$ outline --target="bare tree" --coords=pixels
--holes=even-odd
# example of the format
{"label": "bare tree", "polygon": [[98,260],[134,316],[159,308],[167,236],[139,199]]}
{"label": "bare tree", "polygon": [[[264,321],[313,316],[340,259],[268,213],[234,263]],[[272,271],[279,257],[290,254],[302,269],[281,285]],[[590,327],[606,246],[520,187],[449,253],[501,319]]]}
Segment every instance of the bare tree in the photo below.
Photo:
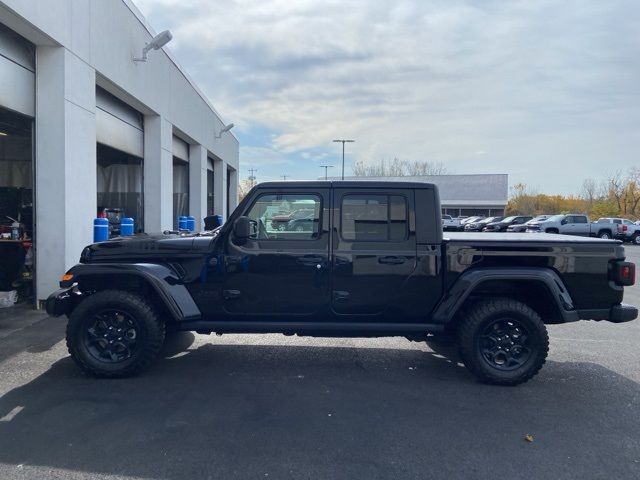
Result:
{"label": "bare tree", "polygon": [[600,188],[599,184],[593,178],[589,178],[584,180],[582,186],[580,195],[586,200],[588,205],[589,209],[591,209],[594,203],[599,196]]}
{"label": "bare tree", "polygon": [[392,160],[382,160],[377,163],[365,163],[361,161],[356,163],[353,168],[353,174],[356,176],[400,176],[443,175],[449,173],[442,162],[415,161],[403,160],[396,157]]}

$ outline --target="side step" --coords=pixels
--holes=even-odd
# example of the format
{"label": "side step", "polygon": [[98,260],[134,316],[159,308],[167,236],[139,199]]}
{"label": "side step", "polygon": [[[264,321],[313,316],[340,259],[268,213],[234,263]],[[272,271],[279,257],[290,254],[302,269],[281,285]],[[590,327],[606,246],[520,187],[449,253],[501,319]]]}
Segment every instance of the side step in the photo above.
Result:
{"label": "side step", "polygon": [[429,333],[438,333],[444,331],[444,326],[439,324],[413,323],[373,323],[351,322],[294,322],[272,321],[207,321],[200,320],[180,322],[177,326],[180,330],[195,331],[201,333],[276,333],[336,337],[345,336],[363,337],[376,336],[406,336],[425,335]]}

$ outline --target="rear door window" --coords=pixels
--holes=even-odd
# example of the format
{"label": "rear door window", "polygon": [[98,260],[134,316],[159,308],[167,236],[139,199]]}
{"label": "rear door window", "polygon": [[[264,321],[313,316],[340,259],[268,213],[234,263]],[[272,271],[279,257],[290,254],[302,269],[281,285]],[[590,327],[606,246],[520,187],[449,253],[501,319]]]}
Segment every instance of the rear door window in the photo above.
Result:
{"label": "rear door window", "polygon": [[341,233],[343,238],[348,241],[365,242],[404,241],[408,234],[408,211],[405,197],[397,195],[349,194],[343,197],[341,208]]}

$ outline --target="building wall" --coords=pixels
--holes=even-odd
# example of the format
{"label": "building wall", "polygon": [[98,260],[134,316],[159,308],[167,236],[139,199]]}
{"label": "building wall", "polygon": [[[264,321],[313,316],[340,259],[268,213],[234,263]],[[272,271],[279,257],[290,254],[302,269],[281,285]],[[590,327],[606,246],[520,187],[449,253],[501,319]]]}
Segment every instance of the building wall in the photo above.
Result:
{"label": "building wall", "polygon": [[231,132],[215,138],[225,122],[167,50],[151,51],[147,63],[134,63],[132,59],[155,34],[130,0],[47,0],[45,9],[42,1],[2,0],[0,4],[0,22],[36,45],[35,86],[35,92],[36,146],[35,174],[37,297],[43,299],[54,289],[61,274],[76,262],[83,247],[92,241],[91,225],[96,213],[96,86],[100,86],[144,115],[144,181],[145,231],[158,231],[173,228],[172,165],[173,136],[177,135],[189,144],[190,196],[190,212],[200,223],[206,212],[206,178],[207,158],[213,158],[216,175],[214,182],[215,213],[226,216],[237,203],[237,188],[233,188],[227,204],[226,186],[229,172],[237,179],[240,143]]}

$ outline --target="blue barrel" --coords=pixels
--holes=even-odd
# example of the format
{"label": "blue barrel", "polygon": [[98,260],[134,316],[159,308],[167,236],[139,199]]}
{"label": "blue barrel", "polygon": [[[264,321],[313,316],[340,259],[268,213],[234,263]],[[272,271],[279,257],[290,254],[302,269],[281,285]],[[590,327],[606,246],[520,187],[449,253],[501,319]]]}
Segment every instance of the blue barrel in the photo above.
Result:
{"label": "blue barrel", "polygon": [[215,215],[213,216],[217,217],[217,222],[218,226],[221,226],[223,223],[223,219],[222,215]]}
{"label": "blue barrel", "polygon": [[109,236],[109,223],[108,219],[104,218],[95,218],[93,222],[94,228],[94,239],[93,237],[94,242],[99,242],[108,240]]}
{"label": "blue barrel", "polygon": [[127,217],[125,217],[121,219],[120,228],[120,232],[121,236],[130,236],[134,234],[134,222],[133,218]]}
{"label": "blue barrel", "polygon": [[196,223],[195,217],[191,216],[188,216],[187,219],[187,229],[192,232],[195,232],[195,221]]}
{"label": "blue barrel", "polygon": [[178,226],[179,230],[187,230],[187,217],[185,216],[179,216],[178,219]]}

